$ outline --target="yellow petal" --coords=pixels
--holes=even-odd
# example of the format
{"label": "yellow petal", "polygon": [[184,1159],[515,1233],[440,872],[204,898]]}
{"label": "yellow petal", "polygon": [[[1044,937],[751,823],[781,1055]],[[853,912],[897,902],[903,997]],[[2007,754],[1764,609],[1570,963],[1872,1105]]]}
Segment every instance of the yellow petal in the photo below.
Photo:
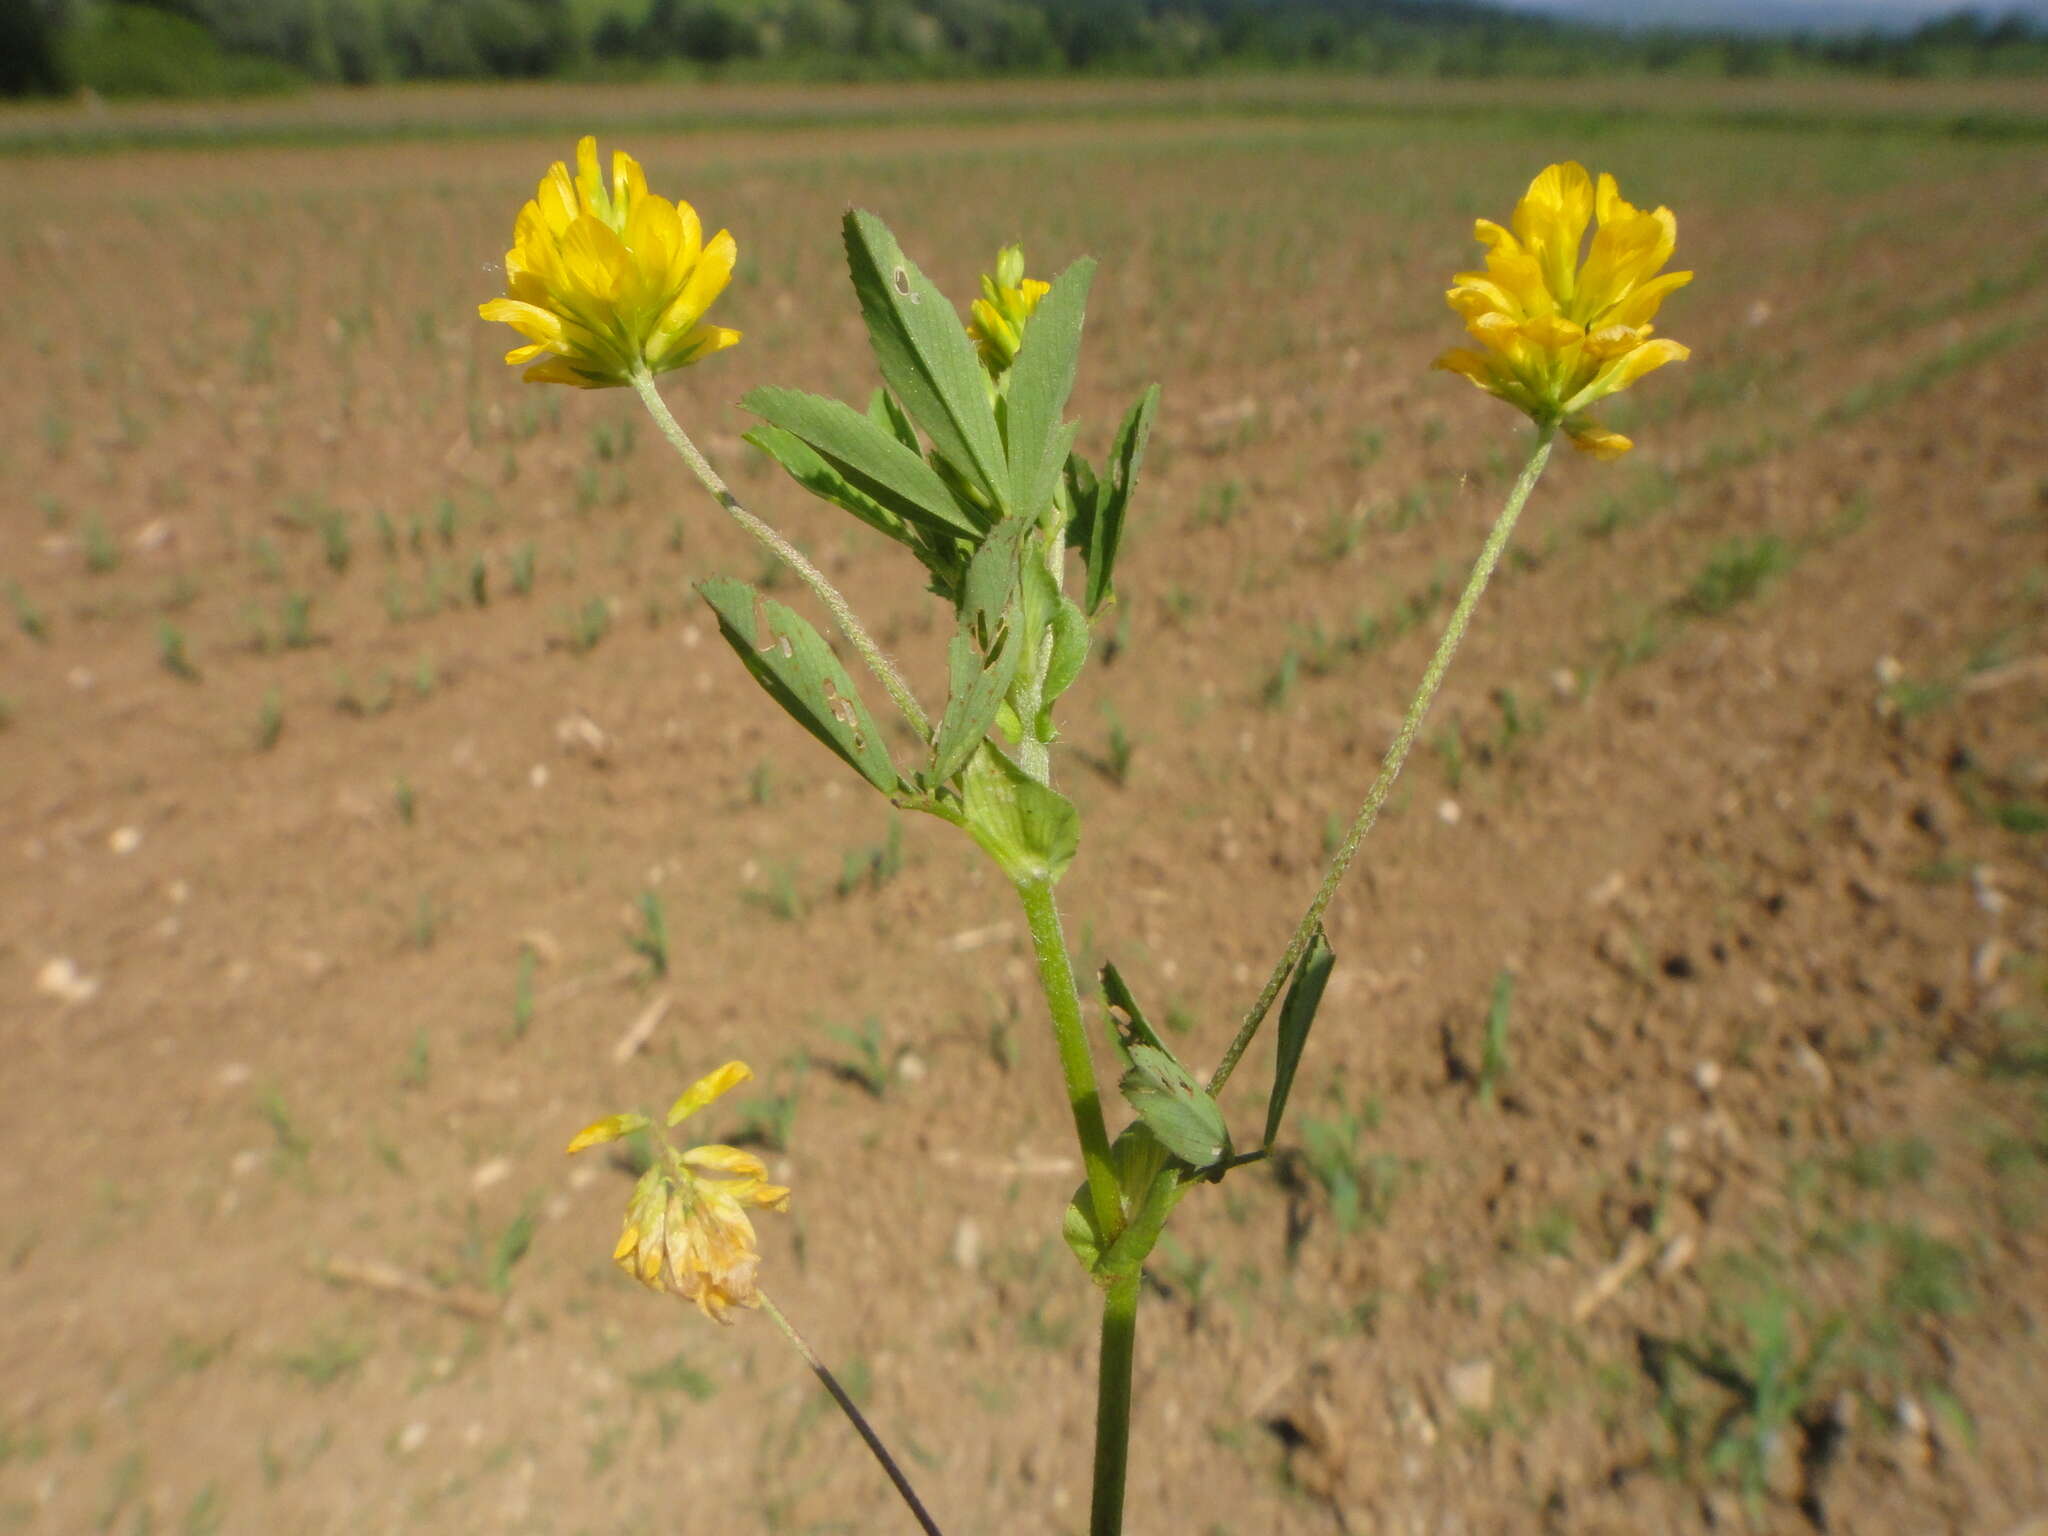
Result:
{"label": "yellow petal", "polygon": [[1604,323],[1620,324],[1641,327],[1654,318],[1664,298],[1671,292],[1689,283],[1695,275],[1690,271],[1679,271],[1660,275],[1639,285],[1612,307],[1604,318]]}
{"label": "yellow petal", "polygon": [[622,387],[628,381],[623,377],[584,371],[562,358],[552,357],[527,369],[522,376],[523,381],[529,383],[560,383],[582,388]]}
{"label": "yellow petal", "polygon": [[665,282],[681,241],[681,222],[673,205],[659,197],[649,197],[634,204],[626,220],[624,239],[637,266],[657,282]]}
{"label": "yellow petal", "polygon": [[736,261],[736,245],[729,231],[720,230],[704,247],[686,282],[657,324],[657,331],[677,335],[695,325],[728,284]]}
{"label": "yellow petal", "polygon": [[684,1163],[699,1169],[756,1179],[765,1179],[767,1171],[759,1156],[731,1146],[720,1144],[709,1144],[688,1149],[680,1155]]}
{"label": "yellow petal", "polygon": [[585,135],[579,139],[576,148],[577,169],[575,182],[583,212],[607,212],[609,201],[600,172],[595,136]]}
{"label": "yellow petal", "polygon": [[1586,338],[1588,355],[1602,359],[1620,355],[1646,342],[1649,338],[1646,327],[1633,327],[1610,323],[1593,332]]}
{"label": "yellow petal", "polygon": [[1588,173],[1574,161],[1550,165],[1534,179],[1513,214],[1512,225],[1519,242],[1540,267],[1552,296],[1561,305],[1568,302],[1573,294],[1580,246],[1593,213],[1594,189]]}
{"label": "yellow petal", "polygon": [[1563,404],[1562,409],[1569,416],[1607,396],[1626,388],[1648,373],[1669,363],[1683,360],[1691,355],[1688,347],[1668,338],[1659,338],[1648,342],[1608,362],[1589,383]]}
{"label": "yellow petal", "polygon": [[614,150],[613,160],[612,196],[615,204],[629,216],[633,208],[648,195],[643,169],[635,158],[623,150]]}
{"label": "yellow petal", "polygon": [[753,1075],[750,1068],[742,1061],[733,1059],[701,1078],[684,1092],[671,1107],[666,1117],[666,1122],[671,1128],[718,1098],[740,1083],[749,1080]]}
{"label": "yellow petal", "polygon": [[572,1139],[566,1150],[567,1154],[574,1154],[593,1145],[614,1141],[646,1127],[651,1123],[645,1115],[628,1112],[612,1115],[586,1126]]}
{"label": "yellow petal", "polygon": [[[480,317],[490,321],[508,324],[541,350],[566,350],[564,325],[560,316],[537,305],[514,299],[493,299],[479,308]],[[508,363],[524,362],[525,356],[514,355],[526,349],[516,349],[505,358]]]}
{"label": "yellow petal", "polygon": [[1558,350],[1581,343],[1585,338],[1585,328],[1561,315],[1551,314],[1535,317],[1523,323],[1520,329],[1522,335],[1539,346],[1551,350]]}
{"label": "yellow petal", "polygon": [[1590,421],[1581,419],[1567,422],[1564,429],[1574,446],[1596,458],[1606,460],[1620,457],[1633,447],[1632,439]]}
{"label": "yellow petal", "polygon": [[1491,251],[1520,252],[1520,246],[1512,233],[1493,221],[1481,218],[1474,221],[1474,238]]}
{"label": "yellow petal", "polygon": [[1486,355],[1469,349],[1460,348],[1446,351],[1432,361],[1432,368],[1460,374],[1490,393],[1495,388],[1493,363]]}

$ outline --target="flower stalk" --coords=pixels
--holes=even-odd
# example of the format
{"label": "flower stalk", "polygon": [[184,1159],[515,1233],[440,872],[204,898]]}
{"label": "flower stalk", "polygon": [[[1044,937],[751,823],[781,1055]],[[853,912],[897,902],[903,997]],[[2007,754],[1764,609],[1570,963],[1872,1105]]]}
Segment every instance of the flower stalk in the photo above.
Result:
{"label": "flower stalk", "polygon": [[839,628],[860,655],[923,742],[931,741],[932,725],[901,674],[859,620],[845,598],[831,582],[800,550],[770,525],[746,508],[673,416],[661,396],[651,373],[642,369],[629,379],[656,425],[714,499],[741,526],[797,575],[831,614]]}
{"label": "flower stalk", "polygon": [[919,1498],[905,1473],[864,1415],[834,1375],[773,1301],[764,1293],[759,1293],[760,1308],[769,1315],[792,1346],[813,1372],[879,1463],[926,1536],[941,1536],[940,1529]]}
{"label": "flower stalk", "polygon": [[1222,1089],[1307,948],[1366,835],[1371,831],[1387,798],[1406,761],[1477,606],[1505,550],[1520,515],[1548,461],[1557,430],[1555,425],[1538,427],[1536,445],[1485,542],[1379,772],[1275,968],[1210,1079],[1208,1087],[1212,1096]]}

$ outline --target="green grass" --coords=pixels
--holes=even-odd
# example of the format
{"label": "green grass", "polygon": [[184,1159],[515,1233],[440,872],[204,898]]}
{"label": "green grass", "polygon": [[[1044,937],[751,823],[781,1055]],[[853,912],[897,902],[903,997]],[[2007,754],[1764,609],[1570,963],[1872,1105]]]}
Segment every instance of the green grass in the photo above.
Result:
{"label": "green grass", "polygon": [[1699,616],[1718,616],[1758,596],[1772,581],[1796,564],[1797,554],[1787,542],[1772,533],[1750,538],[1733,538],[1717,546],[1680,601],[1681,609]]}
{"label": "green grass", "polygon": [[808,912],[809,905],[799,888],[794,867],[779,860],[768,868],[766,886],[743,888],[740,896],[744,902],[786,922],[800,922]]}
{"label": "green grass", "polygon": [[841,868],[835,887],[835,894],[843,900],[861,890],[878,891],[901,872],[903,864],[902,827],[900,818],[892,818],[881,844],[848,850],[842,857]]}
{"label": "green grass", "polygon": [[891,1082],[890,1063],[885,1049],[880,1020],[870,1016],[857,1026],[823,1025],[825,1034],[849,1053],[841,1058],[821,1060],[820,1064],[831,1074],[856,1085],[878,1100],[886,1098]]}
{"label": "green grass", "polygon": [[656,892],[647,890],[642,892],[638,902],[639,926],[628,934],[628,947],[647,962],[650,977],[658,979],[668,975],[670,964],[670,944],[664,905]]}
{"label": "green grass", "polygon": [[185,634],[182,630],[166,621],[159,621],[157,632],[158,660],[165,670],[183,681],[196,682],[200,679],[199,669],[191,659]]}
{"label": "green grass", "polygon": [[567,611],[564,620],[563,643],[574,655],[586,655],[597,647],[610,632],[612,621],[611,605],[604,597],[591,597],[579,607]]}
{"label": "green grass", "polygon": [[522,947],[516,964],[511,1036],[515,1041],[524,1038],[532,1024],[535,1008],[535,992],[534,988],[536,957],[532,948]]}
{"label": "green grass", "polygon": [[39,642],[45,642],[50,638],[47,619],[41,608],[33,602],[18,583],[10,581],[6,586],[7,595],[14,612],[17,625],[24,635]]}
{"label": "green grass", "polygon": [[1490,1107],[1497,1103],[1501,1087],[1512,1071],[1512,1059],[1509,1044],[1509,1030],[1514,984],[1513,974],[1503,969],[1496,977],[1485,1023],[1477,1088],[1479,1102]]}
{"label": "green grass", "polygon": [[291,1376],[316,1389],[325,1389],[353,1376],[373,1351],[372,1341],[359,1334],[331,1329],[321,1329],[301,1348],[286,1355],[282,1361],[283,1369]]}

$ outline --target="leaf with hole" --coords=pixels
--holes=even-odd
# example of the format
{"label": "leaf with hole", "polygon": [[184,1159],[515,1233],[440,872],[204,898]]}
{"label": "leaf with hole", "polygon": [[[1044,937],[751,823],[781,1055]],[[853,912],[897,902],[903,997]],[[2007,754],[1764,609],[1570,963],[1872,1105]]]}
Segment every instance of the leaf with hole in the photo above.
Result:
{"label": "leaf with hole", "polygon": [[877,362],[888,388],[942,456],[948,459],[999,507],[1009,510],[1010,490],[1007,464],[983,372],[956,310],[902,251],[887,225],[870,213],[849,209],[842,226],[849,267]]}
{"label": "leaf with hole", "polygon": [[992,658],[985,660],[977,642],[963,629],[949,644],[950,693],[936,734],[930,780],[933,788],[954,778],[987,736],[1016,674],[1021,648],[1012,629],[1006,623],[998,629]]}
{"label": "leaf with hole", "polygon": [[719,619],[721,633],[766,692],[801,725],[886,795],[896,793],[902,783],[875,723],[865,707],[851,679],[815,628],[791,609],[763,597],[750,585],[730,578],[714,577],[702,582],[698,589]]}

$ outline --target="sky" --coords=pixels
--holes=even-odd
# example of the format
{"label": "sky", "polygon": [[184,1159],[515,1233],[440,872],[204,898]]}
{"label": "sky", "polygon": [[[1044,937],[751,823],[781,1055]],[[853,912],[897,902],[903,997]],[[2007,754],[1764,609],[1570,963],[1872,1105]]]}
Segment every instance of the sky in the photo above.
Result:
{"label": "sky", "polygon": [[1858,31],[1866,29],[1907,30],[1924,20],[1965,7],[1996,16],[2018,10],[2038,20],[2048,20],[2048,0],[1499,0],[1516,8],[1563,15],[1576,15],[1615,24],[1676,25],[1763,31],[1792,30]]}

